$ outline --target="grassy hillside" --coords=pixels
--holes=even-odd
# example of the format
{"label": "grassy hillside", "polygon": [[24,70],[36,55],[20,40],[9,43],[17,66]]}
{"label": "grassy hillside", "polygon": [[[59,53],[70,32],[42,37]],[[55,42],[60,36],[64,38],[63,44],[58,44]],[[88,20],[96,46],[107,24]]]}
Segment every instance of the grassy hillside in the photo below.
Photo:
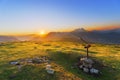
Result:
{"label": "grassy hillside", "polygon": [[[69,42],[14,42],[12,43],[1,43],[0,46],[0,80],[120,80],[120,45],[110,45],[96,44],[92,44],[92,48],[91,46],[89,55],[92,56],[90,57],[96,61],[99,69],[102,73],[100,76],[95,76],[87,74],[76,68],[72,68],[72,64],[73,65],[78,62],[78,58],[81,56],[85,56],[86,55],[86,51],[84,48],[84,44],[75,43]],[[48,74],[45,69],[46,63],[36,64],[32,64],[24,63],[22,66],[21,70],[18,70],[17,66],[9,64],[10,61],[17,61],[26,59],[30,58],[41,57],[41,56],[45,56],[49,57],[50,61],[50,63],[55,71],[55,74],[53,75]]]}

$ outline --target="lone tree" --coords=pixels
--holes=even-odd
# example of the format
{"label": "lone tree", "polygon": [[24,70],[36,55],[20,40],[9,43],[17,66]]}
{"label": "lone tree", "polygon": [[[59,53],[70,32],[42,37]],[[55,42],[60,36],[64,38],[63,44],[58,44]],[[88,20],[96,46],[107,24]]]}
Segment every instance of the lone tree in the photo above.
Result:
{"label": "lone tree", "polygon": [[88,50],[91,46],[92,45],[88,44],[83,48],[86,48],[87,54],[87,59],[89,57]]}

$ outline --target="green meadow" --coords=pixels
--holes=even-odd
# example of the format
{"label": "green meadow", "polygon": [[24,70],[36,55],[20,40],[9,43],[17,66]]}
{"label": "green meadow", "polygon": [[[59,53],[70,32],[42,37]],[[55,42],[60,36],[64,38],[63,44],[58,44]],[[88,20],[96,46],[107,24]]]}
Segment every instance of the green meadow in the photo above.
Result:
{"label": "green meadow", "polygon": [[[78,58],[82,56],[86,56],[86,49],[84,48],[85,44],[80,43],[66,42],[7,42],[5,43],[0,43],[0,80],[120,80],[120,45],[114,45],[96,44],[90,44],[92,45],[89,49],[89,55],[92,59],[96,61],[96,64],[101,73],[102,74],[98,76],[94,76],[86,73],[76,67],[74,68],[71,67],[78,62]],[[31,58],[39,57],[41,56],[46,56],[50,58],[50,63],[53,68],[55,71],[56,72],[52,75],[47,73],[45,68],[46,64],[45,63],[37,64],[27,64],[27,63],[23,65],[22,66],[21,70],[18,70],[18,67],[15,65],[8,64],[11,62],[9,61],[13,61]]]}

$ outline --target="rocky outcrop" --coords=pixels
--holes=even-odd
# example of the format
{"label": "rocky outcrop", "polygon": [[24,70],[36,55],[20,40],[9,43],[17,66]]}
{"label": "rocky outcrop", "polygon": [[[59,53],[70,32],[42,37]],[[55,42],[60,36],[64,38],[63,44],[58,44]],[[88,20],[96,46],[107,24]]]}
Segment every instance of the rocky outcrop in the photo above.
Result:
{"label": "rocky outcrop", "polygon": [[94,61],[91,59],[86,57],[85,58],[81,58],[80,61],[79,65],[77,66],[81,69],[86,73],[95,74],[99,74],[101,72],[99,70],[94,68],[94,63],[93,65]]}

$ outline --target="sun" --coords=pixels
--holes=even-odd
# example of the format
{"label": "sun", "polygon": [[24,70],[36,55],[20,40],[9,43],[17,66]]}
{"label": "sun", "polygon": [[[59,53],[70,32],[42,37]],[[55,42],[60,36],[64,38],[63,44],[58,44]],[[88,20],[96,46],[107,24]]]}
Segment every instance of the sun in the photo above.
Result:
{"label": "sun", "polygon": [[39,32],[39,35],[43,37],[44,36],[46,35],[46,32],[43,30]]}
{"label": "sun", "polygon": [[46,32],[42,31],[41,30],[40,35],[44,35],[45,33]]}

